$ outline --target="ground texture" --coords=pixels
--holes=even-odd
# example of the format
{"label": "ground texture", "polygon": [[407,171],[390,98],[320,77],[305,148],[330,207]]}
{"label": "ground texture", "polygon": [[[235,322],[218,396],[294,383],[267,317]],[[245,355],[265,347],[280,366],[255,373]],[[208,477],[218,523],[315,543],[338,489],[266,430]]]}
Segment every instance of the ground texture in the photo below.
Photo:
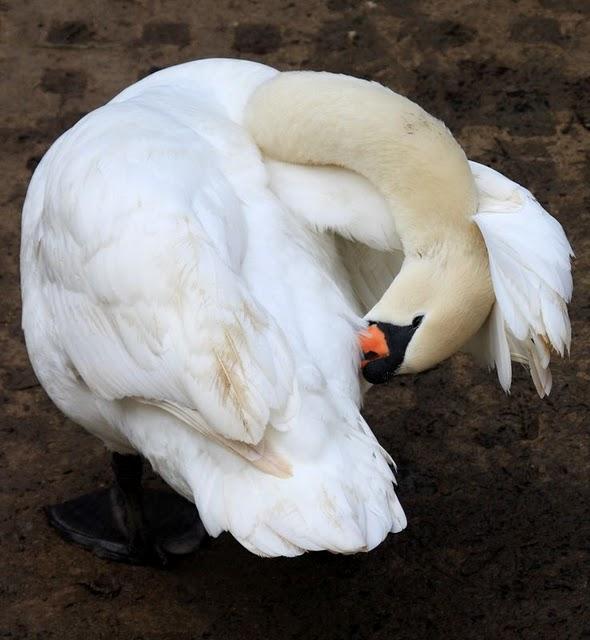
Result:
{"label": "ground texture", "polygon": [[[590,6],[578,0],[423,1],[273,0],[130,1],[4,0],[0,2],[0,182],[2,407],[0,461],[0,638],[181,640],[198,639],[431,639],[590,638],[589,585],[590,553],[589,422],[590,160]],[[157,68],[210,55],[253,58],[285,69],[320,68],[373,78],[403,92],[446,121],[472,158],[488,163],[529,187],[565,226],[577,253],[572,358],[554,367],[555,387],[549,400],[539,401],[526,375],[518,373],[511,397],[505,396],[492,376],[460,356],[431,373],[372,390],[365,411],[379,438],[399,463],[400,494],[409,518],[409,528],[367,555],[346,558],[317,553],[296,559],[263,560],[249,554],[227,535],[167,571],[108,564],[62,542],[46,525],[40,506],[88,491],[109,481],[108,457],[100,444],[61,416],[40,389],[27,362],[20,326],[18,275],[19,215],[27,183],[41,155],[62,131],[124,87]]]}

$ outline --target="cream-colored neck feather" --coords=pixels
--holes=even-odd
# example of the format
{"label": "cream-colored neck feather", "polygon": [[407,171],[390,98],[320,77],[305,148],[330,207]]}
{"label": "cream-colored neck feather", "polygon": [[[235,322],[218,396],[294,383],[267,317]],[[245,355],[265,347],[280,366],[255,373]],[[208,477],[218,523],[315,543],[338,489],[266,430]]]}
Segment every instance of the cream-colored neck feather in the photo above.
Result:
{"label": "cream-colored neck feather", "polygon": [[475,232],[470,218],[477,210],[476,188],[465,154],[444,125],[411,101],[377,84],[351,77],[321,72],[291,72],[280,74],[259,87],[253,95],[247,108],[245,124],[262,150],[269,156],[282,161],[304,164],[338,165],[352,170],[366,177],[389,201],[406,255],[428,251],[432,243],[439,242],[447,221],[453,236]]}

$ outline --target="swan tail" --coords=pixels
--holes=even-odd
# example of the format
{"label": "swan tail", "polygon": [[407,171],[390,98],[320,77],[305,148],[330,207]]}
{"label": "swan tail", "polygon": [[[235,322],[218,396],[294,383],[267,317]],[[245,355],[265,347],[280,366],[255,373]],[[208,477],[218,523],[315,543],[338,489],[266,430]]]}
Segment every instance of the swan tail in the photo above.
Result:
{"label": "swan tail", "polygon": [[327,477],[321,469],[295,465],[293,477],[282,479],[262,473],[253,467],[240,473],[217,478],[210,486],[216,497],[206,495],[198,486],[194,498],[204,523],[212,536],[228,530],[245,548],[258,555],[269,557],[299,555],[307,551],[327,550],[336,553],[348,554],[369,551],[382,542],[389,532],[399,532],[406,526],[406,519],[391,482],[373,481],[360,487],[340,476]]}
{"label": "swan tail", "polygon": [[[346,554],[369,551],[382,542],[389,532],[399,532],[406,527],[406,518],[396,495],[390,460],[358,414],[355,424],[339,423],[318,436],[321,429],[318,417],[290,432],[270,431],[267,444],[276,455],[288,462],[291,475],[272,473],[224,446],[196,432],[170,414],[152,406],[137,403],[137,417],[127,416],[126,432],[137,449],[142,451],[157,472],[176,490],[195,502],[204,525],[211,536],[215,537],[227,530],[248,550],[261,556],[294,556],[309,551],[324,550]],[[308,432],[302,439],[296,435],[304,430]],[[316,435],[315,443],[311,442],[311,433]]]}

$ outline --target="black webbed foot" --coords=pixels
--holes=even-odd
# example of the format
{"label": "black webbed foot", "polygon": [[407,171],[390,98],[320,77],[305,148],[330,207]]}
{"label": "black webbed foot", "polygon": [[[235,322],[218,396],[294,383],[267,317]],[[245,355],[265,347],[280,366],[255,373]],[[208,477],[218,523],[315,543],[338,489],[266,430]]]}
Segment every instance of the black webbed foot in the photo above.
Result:
{"label": "black webbed foot", "polygon": [[140,456],[113,454],[113,468],[116,481],[112,487],[94,492],[45,509],[50,524],[56,528],[65,539],[91,550],[97,555],[107,559],[134,564],[166,566],[170,556],[187,554],[195,551],[207,536],[194,505],[177,494],[157,490],[143,489],[141,485],[142,463]]}

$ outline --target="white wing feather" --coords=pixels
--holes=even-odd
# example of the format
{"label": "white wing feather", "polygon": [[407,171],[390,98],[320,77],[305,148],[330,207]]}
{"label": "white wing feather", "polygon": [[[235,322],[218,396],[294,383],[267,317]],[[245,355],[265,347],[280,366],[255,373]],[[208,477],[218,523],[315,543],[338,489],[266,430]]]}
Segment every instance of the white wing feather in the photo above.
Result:
{"label": "white wing feather", "polygon": [[265,163],[268,171],[270,186],[284,204],[308,226],[320,232],[329,231],[336,233],[337,246],[342,263],[346,271],[350,287],[363,315],[376,304],[400,270],[404,255],[400,239],[395,228],[395,220],[387,201],[366,178],[349,170],[332,166],[323,167],[295,165],[267,159]]}
{"label": "white wing feather", "polygon": [[490,317],[469,347],[489,365],[497,369],[500,384],[508,392],[512,381],[511,360],[522,363],[529,367],[537,391],[542,398],[550,392],[552,381],[550,369],[550,346],[561,356],[570,348],[571,330],[567,309],[572,293],[572,282],[570,260],[573,253],[561,225],[545,211],[529,191],[490,168],[475,162],[470,162],[479,193],[479,208],[474,220],[480,229],[488,250],[490,269],[496,300]]}
{"label": "white wing feather", "polygon": [[[93,113],[89,127],[82,122],[57,144],[46,161],[51,189],[45,194],[43,234],[38,240],[40,259],[44,265],[59,337],[76,372],[94,394],[105,399],[135,398],[173,414],[191,428],[226,445],[258,466],[287,476],[289,472],[260,444],[269,423],[286,429],[296,393],[291,353],[277,324],[263,313],[240,276],[241,233],[229,233],[242,223],[242,205],[212,159],[217,155],[202,137],[172,119],[163,133],[159,116],[131,102],[113,103]],[[84,146],[86,154],[76,152]]]}

